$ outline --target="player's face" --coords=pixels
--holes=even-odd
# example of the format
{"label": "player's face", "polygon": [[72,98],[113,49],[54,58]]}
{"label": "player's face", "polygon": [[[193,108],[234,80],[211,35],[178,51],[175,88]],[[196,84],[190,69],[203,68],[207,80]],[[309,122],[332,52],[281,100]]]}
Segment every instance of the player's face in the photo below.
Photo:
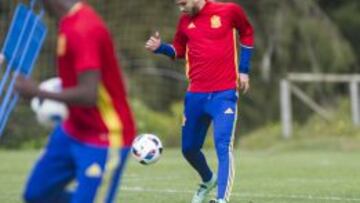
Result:
{"label": "player's face", "polygon": [[199,0],[176,0],[176,3],[179,8],[181,12],[191,15],[194,15],[198,13],[199,11],[198,4]]}

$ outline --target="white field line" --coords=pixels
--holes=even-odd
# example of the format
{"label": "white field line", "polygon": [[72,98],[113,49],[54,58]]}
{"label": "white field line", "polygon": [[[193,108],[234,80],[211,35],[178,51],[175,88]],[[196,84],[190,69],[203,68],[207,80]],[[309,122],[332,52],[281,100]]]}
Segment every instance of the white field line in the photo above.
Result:
{"label": "white field line", "polygon": [[139,177],[125,178],[122,180],[127,182],[138,181],[143,181],[141,182],[148,181],[166,181],[181,180],[181,177],[176,178],[170,177],[152,177],[146,178],[138,176]]}
{"label": "white field line", "polygon": [[[238,199],[251,198],[255,198],[274,199],[272,198],[281,199],[288,199],[301,200],[299,199],[308,200],[324,200],[328,201],[353,202],[360,202],[360,198],[349,198],[343,197],[329,196],[325,196],[303,195],[295,195],[273,194],[275,195],[256,193],[232,193],[232,199]],[[140,187],[132,187],[122,186],[121,189],[122,191],[131,192],[141,192],[154,193],[187,194],[191,194],[195,192],[193,191],[186,190],[164,189],[147,189]]]}
{"label": "white field line", "polygon": [[[285,178],[280,181],[294,182],[297,183],[347,183],[350,181],[348,180],[339,179],[335,179],[317,178],[319,179],[313,178]],[[123,180],[126,181],[145,181],[162,180],[166,181],[167,180],[180,180],[184,178],[180,176],[164,177],[148,177],[148,178],[141,176],[133,174],[129,175],[126,175]],[[352,182],[360,182],[360,180],[352,180]],[[273,181],[273,179],[269,179],[269,181]]]}
{"label": "white field line", "polygon": [[[298,183],[348,183],[349,181],[348,179],[344,180],[345,179],[328,179],[322,178],[324,179],[304,178],[289,178],[287,179],[283,179],[283,181],[293,182]],[[352,182],[358,182],[360,181],[352,180]]]}

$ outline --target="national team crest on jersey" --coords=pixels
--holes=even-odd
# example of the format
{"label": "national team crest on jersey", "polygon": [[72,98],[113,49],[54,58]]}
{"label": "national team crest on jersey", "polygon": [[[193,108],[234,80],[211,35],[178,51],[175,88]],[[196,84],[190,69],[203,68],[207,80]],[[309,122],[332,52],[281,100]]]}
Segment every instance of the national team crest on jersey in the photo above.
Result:
{"label": "national team crest on jersey", "polygon": [[216,29],[221,27],[222,25],[221,19],[220,16],[216,15],[213,15],[211,18],[211,28],[212,28]]}
{"label": "national team crest on jersey", "polygon": [[57,55],[61,57],[61,56],[65,55],[66,51],[66,36],[64,34],[60,34],[58,38],[57,47]]}

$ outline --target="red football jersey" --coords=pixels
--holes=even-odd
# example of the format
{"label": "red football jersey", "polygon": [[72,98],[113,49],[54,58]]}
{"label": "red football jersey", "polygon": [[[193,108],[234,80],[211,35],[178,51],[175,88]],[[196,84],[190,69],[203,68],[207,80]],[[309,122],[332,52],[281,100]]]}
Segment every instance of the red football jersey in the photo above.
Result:
{"label": "red football jersey", "polygon": [[76,86],[78,75],[86,71],[99,71],[101,75],[101,79],[97,101],[97,105],[92,107],[85,107],[74,105],[69,105],[69,117],[63,124],[66,132],[76,139],[84,143],[104,147],[110,146],[115,147],[129,147],[133,140],[135,133],[135,124],[126,97],[126,93],[123,80],[122,75],[111,36],[103,21],[90,6],[84,3],[78,3],[60,22],[59,29],[58,48],[57,52],[58,58],[58,74],[62,80],[64,89]]}
{"label": "red football jersey", "polygon": [[254,42],[254,36],[253,29],[246,16],[242,8],[238,5],[234,3],[227,3],[207,1],[206,4],[198,14],[192,17],[186,14],[181,15],[173,43],[177,58],[186,58],[186,72],[190,82],[189,91],[194,92],[211,92],[237,88],[238,72],[238,67],[237,34],[238,32],[241,46],[252,47]]}

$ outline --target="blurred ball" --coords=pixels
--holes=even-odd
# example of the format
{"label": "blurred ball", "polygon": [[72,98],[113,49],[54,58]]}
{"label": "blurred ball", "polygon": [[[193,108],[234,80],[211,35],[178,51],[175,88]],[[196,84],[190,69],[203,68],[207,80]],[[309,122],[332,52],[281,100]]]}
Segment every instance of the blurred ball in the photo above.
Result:
{"label": "blurred ball", "polygon": [[[31,103],[31,107],[34,112],[35,112],[37,120],[40,124],[46,127],[53,127],[59,123],[60,123],[68,117],[68,111],[67,107],[64,103],[52,100],[46,99],[41,99],[37,97],[36,97],[32,99]],[[59,78],[51,78],[41,83],[39,86],[40,89],[45,91],[54,92],[59,92],[62,90],[62,86],[61,79]]]}

